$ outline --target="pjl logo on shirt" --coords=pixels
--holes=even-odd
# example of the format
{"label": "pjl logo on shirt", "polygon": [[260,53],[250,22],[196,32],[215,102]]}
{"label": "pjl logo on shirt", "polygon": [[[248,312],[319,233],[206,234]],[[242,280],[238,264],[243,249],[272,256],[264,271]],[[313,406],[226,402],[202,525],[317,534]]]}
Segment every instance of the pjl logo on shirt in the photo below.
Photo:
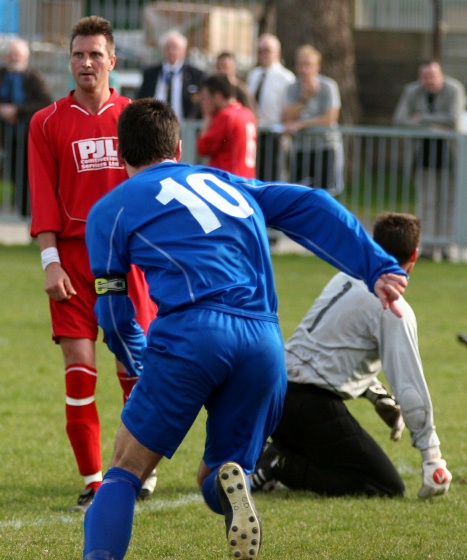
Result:
{"label": "pjl logo on shirt", "polygon": [[124,167],[119,163],[117,150],[118,140],[116,137],[105,137],[101,138],[94,138],[77,141],[72,144],[74,156],[78,172],[90,171],[111,168],[121,169]]}

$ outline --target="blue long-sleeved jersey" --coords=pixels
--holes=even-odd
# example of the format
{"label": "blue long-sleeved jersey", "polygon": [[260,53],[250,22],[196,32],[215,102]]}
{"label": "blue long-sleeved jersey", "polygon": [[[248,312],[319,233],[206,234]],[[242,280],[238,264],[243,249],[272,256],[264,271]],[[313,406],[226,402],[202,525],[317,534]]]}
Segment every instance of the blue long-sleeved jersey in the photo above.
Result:
{"label": "blue long-sleeved jersey", "polygon": [[[365,282],[371,290],[381,273],[403,273],[395,259],[384,252],[366,233],[356,218],[325,192],[296,185],[250,181],[216,169],[170,162],[164,162],[141,171],[102,198],[93,208],[89,215],[86,235],[92,271],[96,277],[125,274],[134,262],[145,272],[151,296],[157,304],[161,316],[190,305],[214,308],[237,314],[276,320],[277,302],[266,225],[278,229],[335,267]],[[98,297],[96,312],[110,348],[133,374],[138,371],[144,338],[133,319],[132,306],[125,296]]]}

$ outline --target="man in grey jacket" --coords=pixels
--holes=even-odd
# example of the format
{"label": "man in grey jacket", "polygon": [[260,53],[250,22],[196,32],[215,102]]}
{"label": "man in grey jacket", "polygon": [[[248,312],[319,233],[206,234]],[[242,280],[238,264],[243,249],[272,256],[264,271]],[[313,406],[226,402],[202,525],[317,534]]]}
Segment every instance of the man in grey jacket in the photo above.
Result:
{"label": "man in grey jacket", "polygon": [[[422,458],[422,486],[418,494],[420,498],[447,493],[452,477],[441,454],[433,419],[433,409],[419,354],[416,319],[411,306],[402,298],[403,319],[398,320],[378,307],[378,300],[366,289],[361,281],[341,272],[331,279],[285,345],[288,385],[283,415],[279,425],[272,435],[272,442],[264,451],[251,478],[253,490],[272,489],[278,480],[291,489],[309,490],[329,496],[352,495],[402,496],[405,490],[403,482],[387,455],[349,412],[343,401],[363,396],[375,405],[376,410],[391,428],[391,439],[399,439],[405,423],[410,433],[413,446],[420,451]],[[415,265],[420,235],[420,222],[414,215],[387,213],[379,217],[374,228],[374,239],[389,253],[396,257],[401,267],[409,273]],[[377,376],[383,369],[395,397],[391,396],[378,381]]]}
{"label": "man in grey jacket", "polygon": [[421,256],[435,260],[443,259],[456,260],[456,248],[450,243],[442,240],[453,236],[453,218],[455,214],[455,185],[453,173],[454,159],[453,141],[448,138],[435,135],[445,132],[460,131],[466,99],[465,88],[461,82],[444,74],[443,69],[437,61],[429,60],[419,66],[418,80],[405,86],[395,111],[393,121],[394,125],[429,130],[433,135],[417,140],[414,149],[414,165],[417,196],[417,214],[423,225],[422,240],[423,244]]}

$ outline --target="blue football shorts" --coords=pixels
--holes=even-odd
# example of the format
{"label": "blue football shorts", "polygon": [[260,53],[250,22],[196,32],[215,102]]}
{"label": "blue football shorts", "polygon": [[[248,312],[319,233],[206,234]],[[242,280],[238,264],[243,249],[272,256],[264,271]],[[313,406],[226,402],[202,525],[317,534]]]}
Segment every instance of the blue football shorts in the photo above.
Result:
{"label": "blue football shorts", "polygon": [[277,321],[247,318],[217,310],[194,307],[157,318],[152,324],[148,337],[148,345],[143,356],[143,372],[122,412],[122,422],[138,441],[154,452],[171,459],[204,405],[207,410],[206,441],[203,459],[211,471],[227,461],[236,461],[248,472],[252,471],[267,438],[275,428],[281,416],[287,383],[282,337]]}

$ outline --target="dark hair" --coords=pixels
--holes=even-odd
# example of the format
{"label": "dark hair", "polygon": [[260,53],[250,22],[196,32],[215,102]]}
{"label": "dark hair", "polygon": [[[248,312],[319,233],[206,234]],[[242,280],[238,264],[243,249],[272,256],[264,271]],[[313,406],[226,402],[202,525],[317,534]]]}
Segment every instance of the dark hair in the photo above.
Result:
{"label": "dark hair", "polygon": [[212,95],[219,92],[226,99],[235,98],[235,92],[234,87],[229,80],[226,75],[219,73],[213,74],[204,79],[201,84],[201,89],[204,88]]}
{"label": "dark hair", "polygon": [[373,238],[385,251],[395,257],[400,265],[406,264],[419,244],[421,228],[419,219],[415,216],[411,214],[386,212],[381,214],[377,219],[373,231]]}
{"label": "dark hair", "polygon": [[74,39],[78,36],[90,36],[101,35],[105,36],[107,45],[107,50],[112,57],[115,53],[115,44],[112,26],[109,21],[99,16],[90,16],[80,19],[78,22],[72,29],[70,43],[70,52],[72,51]]}
{"label": "dark hair", "polygon": [[224,51],[219,54],[218,55],[216,60],[218,61],[224,59],[231,59],[235,61],[235,54],[229,51]]}
{"label": "dark hair", "polygon": [[119,118],[117,127],[118,131],[119,147],[122,156],[131,166],[136,167],[150,164],[165,159],[171,159],[175,157],[180,137],[180,125],[176,115],[171,107],[167,104],[154,98],[143,98],[132,102],[124,109]]}

